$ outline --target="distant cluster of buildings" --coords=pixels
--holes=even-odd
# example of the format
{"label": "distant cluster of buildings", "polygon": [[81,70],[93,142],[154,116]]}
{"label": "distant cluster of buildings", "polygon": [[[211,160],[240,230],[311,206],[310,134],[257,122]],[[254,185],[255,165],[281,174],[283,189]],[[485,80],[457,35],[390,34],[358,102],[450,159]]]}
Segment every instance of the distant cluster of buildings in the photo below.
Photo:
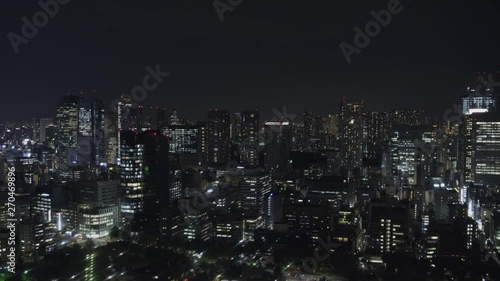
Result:
{"label": "distant cluster of buildings", "polygon": [[[191,242],[231,244],[254,242],[271,252],[290,250],[291,244],[315,247],[322,241],[332,241],[337,249],[353,254],[364,254],[368,263],[382,263],[384,253],[409,253],[428,260],[438,258],[481,259],[485,253],[500,248],[500,119],[496,97],[493,92],[476,93],[470,86],[452,116],[439,121],[428,117],[419,109],[395,109],[382,112],[366,112],[364,101],[342,98],[337,115],[317,116],[307,110],[301,118],[274,118],[270,121],[261,120],[258,110],[247,110],[236,113],[218,109],[209,110],[206,120],[193,122],[180,118],[177,109],[167,110],[163,107],[145,108],[125,96],[112,106],[98,100],[69,95],[60,98],[54,118],[35,119],[31,124],[5,123],[0,127],[0,187],[5,187],[6,167],[16,167],[16,217],[19,222],[19,251],[28,261],[60,247],[58,235],[79,235],[94,239],[108,237],[115,227],[127,239],[138,239],[148,234],[158,235],[159,239],[181,238]],[[0,239],[0,259],[5,247],[4,240]],[[0,207],[0,218],[6,218],[6,208]],[[4,238],[7,232],[2,230],[0,236]]]}

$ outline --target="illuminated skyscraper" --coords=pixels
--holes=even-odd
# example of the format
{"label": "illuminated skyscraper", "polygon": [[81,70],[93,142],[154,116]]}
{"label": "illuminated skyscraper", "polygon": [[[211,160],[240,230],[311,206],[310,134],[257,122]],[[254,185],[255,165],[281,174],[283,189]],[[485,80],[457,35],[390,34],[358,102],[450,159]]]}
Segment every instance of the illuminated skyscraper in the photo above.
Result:
{"label": "illuminated skyscraper", "polygon": [[467,95],[460,96],[460,108],[461,114],[465,115],[469,115],[475,113],[481,113],[494,111],[496,107],[496,98],[494,94],[487,91],[484,93],[478,93],[475,88],[471,87],[467,87]]}
{"label": "illuminated skyscraper", "polygon": [[388,139],[389,125],[388,114],[385,112],[365,112],[364,117],[365,123],[364,138],[366,141],[366,151],[379,151],[383,146],[387,145]]}
{"label": "illuminated skyscraper", "polygon": [[488,113],[479,115],[473,120],[473,138],[472,175],[474,183],[479,184],[500,186],[500,117],[498,113]]}
{"label": "illuminated skyscraper", "polygon": [[415,185],[417,181],[417,172],[419,149],[418,151],[417,143],[420,138],[419,134],[419,130],[413,129],[413,127],[403,126],[398,126],[395,128],[391,129],[389,142],[390,162],[389,166],[390,166],[392,173],[396,180],[396,182],[401,182],[403,184]]}
{"label": "illuminated skyscraper", "polygon": [[138,133],[131,131],[122,132],[120,173],[121,183],[121,187],[124,193],[124,197],[121,206],[121,211],[125,225],[130,226],[132,231],[159,231],[160,219],[160,214],[163,208],[167,207],[169,203],[169,172],[168,141],[166,137],[161,135],[159,131],[149,131]]}
{"label": "illuminated skyscraper", "polygon": [[215,109],[208,112],[208,118],[206,127],[207,149],[207,162],[210,164],[225,164],[230,160],[231,154],[230,129],[230,113],[226,110],[221,110]]}
{"label": "illuminated skyscraper", "polygon": [[119,146],[118,137],[119,133],[116,115],[116,111],[111,110],[107,110],[103,113],[105,113],[105,121],[104,134],[105,156],[106,163],[113,164],[117,163],[119,156]]}
{"label": "illuminated skyscraper", "polygon": [[474,122],[483,114],[496,111],[496,96],[488,91],[481,93],[476,92],[476,87],[467,87],[467,95],[462,96],[460,99],[460,112],[462,115],[462,122],[459,128],[458,157],[458,170],[461,171],[462,177],[462,183],[470,183],[475,181],[474,177],[473,154],[475,137],[474,134]]}
{"label": "illuminated skyscraper", "polygon": [[259,141],[258,137],[259,129],[259,112],[256,110],[252,110],[250,111],[243,111],[241,114],[241,135],[240,156],[241,164],[245,165],[254,166],[258,166],[259,150]]}
{"label": "illuminated skyscraper", "polygon": [[104,104],[100,101],[95,100],[91,101],[80,101],[78,109],[78,161],[90,165],[98,166],[101,163],[106,163],[105,154],[105,125]]}
{"label": "illuminated skyscraper", "polygon": [[265,150],[265,167],[269,170],[275,172],[283,171],[287,171],[289,167],[289,162],[291,146],[291,138],[290,134],[291,128],[291,123],[286,120],[281,121],[265,122],[265,139],[266,143]]}
{"label": "illuminated skyscraper", "polygon": [[121,203],[121,213],[125,225],[131,225],[133,222],[136,214],[143,211],[144,207],[144,196],[146,183],[145,176],[144,143],[138,139],[137,133],[130,131],[121,132],[120,155],[120,175],[122,191],[124,195],[123,200]]}
{"label": "illuminated skyscraper", "polygon": [[58,157],[57,166],[60,171],[67,171],[69,167],[78,164],[77,154],[78,144],[78,108],[81,98],[73,95],[68,95],[60,98],[57,108],[57,111],[55,121],[57,126],[56,127],[55,145]]}
{"label": "illuminated skyscraper", "polygon": [[392,202],[374,202],[370,203],[369,212],[368,231],[370,239],[370,246],[373,251],[381,253],[404,252],[411,248],[410,214],[411,214],[409,205],[410,204],[396,201]]}
{"label": "illuminated skyscraper", "polygon": [[169,139],[170,153],[180,153],[197,154],[199,149],[199,145],[198,141],[199,137],[199,130],[198,126],[186,125],[170,125],[161,130],[164,135],[166,135]]}
{"label": "illuminated skyscraper", "polygon": [[76,148],[78,144],[77,134],[78,130],[78,108],[81,98],[76,96],[70,95],[66,95],[68,96],[61,97],[58,104],[56,118],[56,124],[58,129],[56,139],[56,145],[59,147],[72,148]]}
{"label": "illuminated skyscraper", "polygon": [[340,164],[343,169],[350,171],[356,167],[360,167],[362,163],[363,151],[363,100],[357,101],[349,101],[343,98],[340,105],[339,131],[340,143]]}
{"label": "illuminated skyscraper", "polygon": [[261,215],[263,215],[267,213],[265,208],[267,196],[270,192],[271,188],[271,177],[269,173],[265,173],[261,172],[242,176],[239,186],[240,188],[240,200],[241,206],[244,210],[249,212],[253,211]]}

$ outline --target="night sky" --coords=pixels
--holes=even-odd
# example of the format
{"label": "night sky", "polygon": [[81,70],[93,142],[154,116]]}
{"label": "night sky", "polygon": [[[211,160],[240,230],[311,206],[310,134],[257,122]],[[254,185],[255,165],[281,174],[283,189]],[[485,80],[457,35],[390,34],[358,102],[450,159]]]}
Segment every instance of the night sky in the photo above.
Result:
{"label": "night sky", "polygon": [[0,41],[1,67],[0,90],[1,98],[0,120],[21,120],[36,117],[53,117],[55,113],[57,98],[67,93],[95,92],[95,96],[110,101],[140,84],[146,73],[145,67],[160,64],[161,71],[172,73],[157,89],[148,93],[145,105],[161,105],[178,108],[182,118],[205,119],[208,108],[225,108],[235,112],[243,109],[258,108],[266,119],[272,116],[271,108],[287,106],[289,112],[300,113],[306,109],[318,114],[337,113],[341,96],[365,99],[367,110],[384,110],[388,108],[419,108],[438,117],[463,94],[465,81],[476,77],[478,71],[492,72],[500,69],[499,22],[500,1],[410,0],[400,1],[404,9],[399,15],[393,15],[391,23],[381,31],[359,55],[353,55],[351,64],[347,63],[339,47],[342,41],[353,45],[354,26],[364,27],[372,18],[369,11],[386,9],[389,1],[357,0],[347,1],[245,0],[231,12],[226,12],[222,23],[211,0],[159,0],[149,1],[107,0],[69,1],[28,43],[19,45],[19,53],[15,54],[7,36],[10,31],[21,35],[22,16],[31,17],[42,8],[33,0],[18,0],[2,3],[0,28],[3,37]]}

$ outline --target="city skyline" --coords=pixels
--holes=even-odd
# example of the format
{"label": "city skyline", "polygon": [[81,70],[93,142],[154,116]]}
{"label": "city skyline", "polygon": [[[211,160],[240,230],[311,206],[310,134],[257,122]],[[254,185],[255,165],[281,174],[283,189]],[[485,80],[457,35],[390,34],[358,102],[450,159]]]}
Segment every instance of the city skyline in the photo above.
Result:
{"label": "city skyline", "polygon": [[499,0],[412,0],[298,1],[231,0],[181,1],[164,0],[120,1],[33,0],[3,3],[0,48],[0,95],[3,99],[0,111],[0,281],[106,280],[261,281],[496,281],[500,280],[500,63],[498,32]]}

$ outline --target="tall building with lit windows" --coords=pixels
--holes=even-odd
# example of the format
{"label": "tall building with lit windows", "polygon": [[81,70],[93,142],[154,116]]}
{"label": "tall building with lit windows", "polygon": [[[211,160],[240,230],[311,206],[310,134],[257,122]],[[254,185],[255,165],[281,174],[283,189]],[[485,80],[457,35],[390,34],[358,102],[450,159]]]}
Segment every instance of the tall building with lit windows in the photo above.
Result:
{"label": "tall building with lit windows", "polygon": [[477,116],[473,121],[472,129],[473,133],[472,162],[472,173],[474,183],[486,185],[500,185],[500,114],[496,113],[488,113]]}
{"label": "tall building with lit windows", "polygon": [[[96,167],[105,162],[105,115],[104,104],[98,100],[85,100],[81,97],[69,95],[60,98],[57,110],[55,121],[57,130],[55,142],[60,161],[60,167],[64,170],[68,167],[80,165]],[[44,127],[43,134],[44,139],[48,136]],[[40,128],[40,137],[42,132]]]}
{"label": "tall building with lit windows", "polygon": [[78,161],[90,165],[98,166],[101,163],[106,162],[105,153],[105,111],[103,102],[98,100],[93,100],[91,101],[80,101],[78,108],[78,135],[77,133],[78,141]]}
{"label": "tall building with lit windows", "polygon": [[403,178],[408,181],[408,184],[416,184],[417,166],[417,155],[416,138],[411,137],[407,137],[403,132],[398,131],[394,131],[391,135],[390,149],[391,155],[391,162],[392,174],[398,177]]}
{"label": "tall building with lit windows", "polygon": [[295,202],[285,202],[283,205],[283,222],[288,225],[289,229],[293,232],[301,233],[305,233],[315,242],[319,239],[326,239],[330,230],[332,229],[331,222],[331,218],[327,204],[320,204],[312,203],[306,199],[299,199]]}
{"label": "tall building with lit windows", "polygon": [[[475,173],[476,167],[474,163],[475,137],[475,133],[476,127],[475,123],[483,114],[496,112],[496,96],[487,89],[481,93],[476,91],[476,89],[482,89],[481,85],[477,87],[467,87],[467,95],[460,97],[460,112],[462,116],[462,121],[459,127],[458,156],[458,170],[461,171],[462,177],[461,181],[465,184],[469,184],[475,181]],[[483,130],[487,127],[479,128],[479,131]]]}
{"label": "tall building with lit windows", "polygon": [[206,143],[207,147],[206,154],[206,161],[210,164],[226,164],[231,158],[230,121],[230,113],[226,110],[211,109],[208,113],[208,118],[206,126]]}
{"label": "tall building with lit windows", "polygon": [[199,126],[183,125],[171,125],[166,127],[162,130],[162,134],[166,135],[169,139],[170,153],[180,153],[197,154],[199,149],[198,137],[199,135]]}
{"label": "tall building with lit windows", "polygon": [[289,167],[289,162],[291,147],[291,123],[285,119],[281,121],[277,121],[265,122],[265,138],[266,142],[265,149],[265,168],[273,172],[286,171]]}
{"label": "tall building with lit windows", "polygon": [[78,109],[81,98],[77,96],[71,95],[66,95],[68,96],[61,97],[57,106],[57,111],[55,121],[57,128],[56,143],[58,147],[76,148],[78,144],[77,134],[78,136]]}
{"label": "tall building with lit windows", "polygon": [[131,131],[121,132],[120,155],[120,175],[122,191],[124,195],[121,204],[121,214],[123,219],[123,223],[130,225],[133,221],[136,214],[144,210],[144,198],[146,182],[145,177],[144,143],[139,140],[136,132]]}
{"label": "tall building with lit windows", "polygon": [[340,104],[339,124],[340,156],[340,164],[343,169],[347,171],[351,171],[356,167],[361,166],[363,157],[363,107],[364,101],[362,100],[350,101],[343,98]]}
{"label": "tall building with lit windows", "polygon": [[112,228],[119,225],[119,213],[117,205],[106,205],[84,204],[79,204],[77,211],[77,219],[78,229],[79,233],[83,234],[91,238],[98,238],[108,236]]}
{"label": "tall building with lit windows", "polygon": [[55,145],[58,157],[57,166],[61,171],[67,171],[71,165],[77,165],[77,157],[76,157],[78,145],[78,109],[81,98],[73,95],[68,95],[60,98],[58,103],[55,121],[56,125]]}
{"label": "tall building with lit windows", "polygon": [[241,114],[241,132],[240,155],[240,160],[241,164],[246,165],[253,167],[258,166],[259,162],[259,148],[258,150],[259,142],[258,136],[259,130],[259,112],[256,110],[251,110],[247,111],[243,111]]}
{"label": "tall building with lit windows", "polygon": [[259,172],[256,173],[245,175],[240,179],[239,187],[240,191],[240,204],[242,209],[248,212],[254,212],[262,215],[267,213],[266,204],[267,206],[267,197],[271,190],[271,177],[269,173]]}
{"label": "tall building with lit windows", "polygon": [[389,157],[387,163],[387,167],[394,179],[396,185],[409,185],[424,184],[425,177],[432,176],[436,169],[434,162],[435,153],[436,155],[434,136],[426,126],[409,126],[399,125],[392,128],[389,134]]}
{"label": "tall building with lit windows", "polygon": [[365,151],[370,152],[381,152],[382,147],[386,145],[388,140],[389,126],[389,120],[387,112],[364,112],[364,127]]}
{"label": "tall building with lit windows", "polygon": [[468,94],[460,97],[460,110],[461,114],[465,115],[469,115],[474,113],[478,113],[491,112],[495,110],[496,106],[496,98],[494,94],[489,92],[484,94],[476,93],[475,88],[467,87]]}
{"label": "tall building with lit windows", "polygon": [[168,139],[157,131],[147,131],[139,133],[132,131],[122,132],[121,143],[121,156],[120,171],[121,187],[124,194],[121,204],[121,211],[122,217],[126,226],[131,226],[132,231],[145,231],[147,230],[158,231],[160,223],[160,215],[163,211],[163,209],[169,206],[169,152]]}
{"label": "tall building with lit windows", "polygon": [[212,235],[212,222],[206,211],[199,211],[201,212],[192,213],[185,215],[185,224],[184,231],[183,235],[186,240],[190,241],[194,241],[205,242],[211,239]]}
{"label": "tall building with lit windows", "polygon": [[369,212],[368,231],[370,242],[370,246],[373,251],[380,253],[391,253],[396,251],[403,252],[407,251],[410,247],[411,243],[410,230],[410,211],[409,204],[398,201],[390,201],[388,202],[374,202],[370,203]]}

